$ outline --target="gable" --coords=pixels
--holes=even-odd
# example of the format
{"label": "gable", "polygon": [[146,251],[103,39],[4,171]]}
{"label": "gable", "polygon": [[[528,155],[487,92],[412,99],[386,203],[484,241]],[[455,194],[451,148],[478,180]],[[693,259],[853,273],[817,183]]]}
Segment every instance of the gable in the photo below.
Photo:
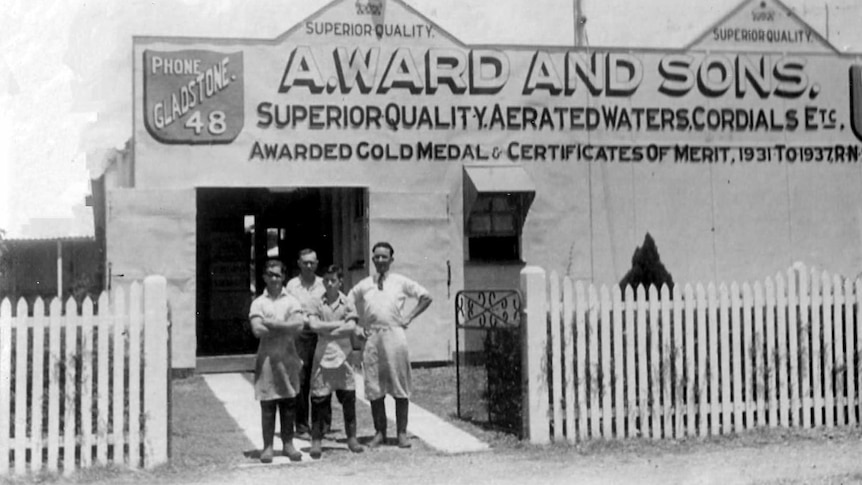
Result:
{"label": "gable", "polygon": [[688,46],[690,50],[723,50],[769,52],[820,53],[834,53],[838,51],[832,45],[792,11],[778,0],[746,0]]}

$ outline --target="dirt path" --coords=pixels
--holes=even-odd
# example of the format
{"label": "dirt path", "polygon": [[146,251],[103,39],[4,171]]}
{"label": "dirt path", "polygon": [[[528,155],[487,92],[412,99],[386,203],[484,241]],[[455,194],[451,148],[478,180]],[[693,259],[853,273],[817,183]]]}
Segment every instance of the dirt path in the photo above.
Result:
{"label": "dirt path", "polygon": [[813,439],[801,438],[764,444],[731,442],[664,445],[657,448],[646,442],[611,445],[587,451],[565,446],[532,447],[528,446],[467,455],[442,455],[421,447],[406,451],[391,447],[359,455],[334,452],[320,461],[303,465],[263,466],[247,466],[204,472],[160,472],[133,477],[125,476],[120,481],[156,483],[215,484],[307,483],[408,484],[622,484],[755,484],[788,483],[809,484],[862,483],[862,442],[857,432],[832,438],[826,437]]}
{"label": "dirt path", "polygon": [[[173,402],[172,464],[163,469],[146,472],[93,470],[56,483],[249,484],[289,483],[294,484],[466,484],[690,484],[811,484],[862,483],[862,428],[816,431],[767,431],[709,440],[667,441],[633,440],[622,442],[599,442],[577,447],[561,445],[532,446],[511,440],[497,440],[492,451],[457,455],[441,454],[416,439],[412,449],[403,450],[390,446],[356,455],[342,449],[326,451],[322,460],[298,464],[262,465],[247,452],[255,447],[201,379],[191,379],[174,385]],[[367,419],[360,426],[360,436],[367,440],[373,432]],[[363,417],[370,411],[362,409]]]}

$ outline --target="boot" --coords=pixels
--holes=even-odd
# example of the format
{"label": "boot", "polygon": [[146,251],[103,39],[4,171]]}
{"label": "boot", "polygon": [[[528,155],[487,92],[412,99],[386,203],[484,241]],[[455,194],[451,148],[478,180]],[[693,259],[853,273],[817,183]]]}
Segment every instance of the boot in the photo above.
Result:
{"label": "boot", "polygon": [[331,407],[330,396],[311,396],[311,417],[312,421],[311,438],[311,448],[309,454],[314,459],[319,459],[322,454],[322,440],[325,434],[325,427],[327,419],[331,420]]}
{"label": "boot", "polygon": [[273,446],[275,428],[276,414],[277,407],[275,402],[271,401],[260,401],[261,413],[261,425],[264,447],[260,456],[261,463],[271,463],[274,455]]}
{"label": "boot", "polygon": [[326,397],[326,404],[330,412],[324,415],[323,432],[324,436],[325,435],[329,434],[331,430],[332,419],[331,406],[332,398],[331,394]]}
{"label": "boot", "polygon": [[301,461],[303,455],[293,446],[294,427],[296,403],[296,399],[284,399],[279,401],[279,409],[281,416],[281,430],[283,445],[283,455],[288,457],[292,461]]}
{"label": "boot", "polygon": [[320,459],[322,455],[322,441],[319,439],[312,438],[311,447],[309,453],[312,459]]}
{"label": "boot", "polygon": [[411,444],[409,441],[407,433],[409,403],[409,399],[405,398],[395,398],[396,406],[396,423],[398,446],[400,448],[410,448]]}
{"label": "boot", "polygon": [[363,447],[359,443],[357,439],[357,426],[355,408],[355,391],[344,391],[339,396],[339,400],[342,404],[345,428],[345,432],[347,437],[347,445],[349,450],[354,453],[360,453],[364,451]]}
{"label": "boot", "polygon": [[385,442],[387,422],[384,398],[379,398],[379,399],[371,401],[372,415],[375,432],[375,436],[368,443],[368,447],[373,448],[380,446]]}

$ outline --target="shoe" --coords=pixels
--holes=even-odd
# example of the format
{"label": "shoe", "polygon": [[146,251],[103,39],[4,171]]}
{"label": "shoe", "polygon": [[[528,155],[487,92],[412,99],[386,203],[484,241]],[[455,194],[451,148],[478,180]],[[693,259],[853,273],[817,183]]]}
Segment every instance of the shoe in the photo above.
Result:
{"label": "shoe", "polygon": [[294,462],[301,461],[303,455],[297,450],[295,448],[292,443],[285,443],[283,449],[283,455],[287,457]]}
{"label": "shoe", "polygon": [[377,432],[371,440],[366,444],[370,448],[375,448],[380,446],[385,443],[385,436],[383,433]]}
{"label": "shoe", "polygon": [[272,446],[268,446],[261,452],[260,459],[261,463],[269,464],[273,461],[274,452]]}
{"label": "shoe", "polygon": [[311,448],[309,454],[313,459],[320,459],[322,455],[322,444],[321,440],[312,440]]}
{"label": "shoe", "polygon": [[399,433],[397,438],[398,442],[398,447],[401,448],[411,448],[412,445],[409,440],[407,433]]}
{"label": "shoe", "polygon": [[347,438],[347,445],[349,450],[353,453],[361,453],[365,450],[359,443],[355,437]]}

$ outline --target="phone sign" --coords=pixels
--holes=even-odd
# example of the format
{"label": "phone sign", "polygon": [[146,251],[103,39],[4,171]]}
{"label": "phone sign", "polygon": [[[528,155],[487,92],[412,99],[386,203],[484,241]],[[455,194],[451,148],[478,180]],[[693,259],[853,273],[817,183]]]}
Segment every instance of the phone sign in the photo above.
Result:
{"label": "phone sign", "polygon": [[159,142],[171,144],[207,144],[230,143],[242,130],[244,121],[243,100],[243,52],[223,53],[205,50],[161,51],[146,50],[144,54],[144,119],[147,130]]}

